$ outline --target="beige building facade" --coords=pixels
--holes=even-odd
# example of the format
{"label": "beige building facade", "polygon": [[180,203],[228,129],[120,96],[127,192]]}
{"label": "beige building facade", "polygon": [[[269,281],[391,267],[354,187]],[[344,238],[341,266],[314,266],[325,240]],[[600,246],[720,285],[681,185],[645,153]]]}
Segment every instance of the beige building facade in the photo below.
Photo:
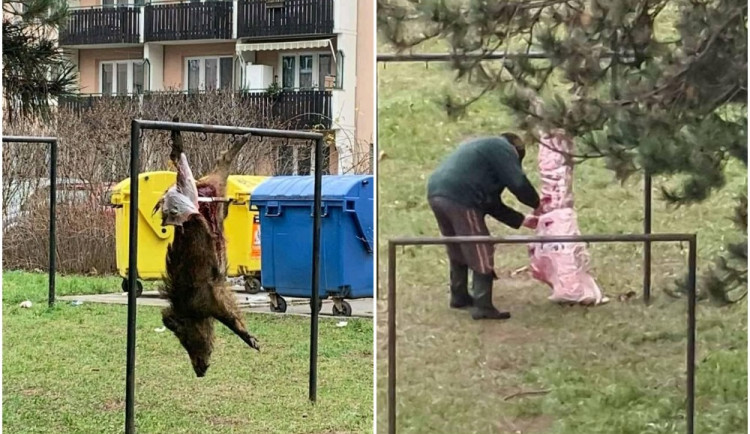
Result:
{"label": "beige building facade", "polygon": [[[375,67],[374,0],[247,0],[134,4],[116,0],[82,0],[71,2],[70,25],[60,33],[60,44],[78,69],[81,94],[118,95],[165,91],[196,92],[213,89],[228,89],[249,94],[283,93],[283,107],[278,110],[284,116],[293,117],[311,113],[318,114],[319,124],[335,136],[335,149],[331,150],[333,172],[349,173],[365,159],[371,159],[375,130]],[[312,125],[299,125],[304,129]]]}

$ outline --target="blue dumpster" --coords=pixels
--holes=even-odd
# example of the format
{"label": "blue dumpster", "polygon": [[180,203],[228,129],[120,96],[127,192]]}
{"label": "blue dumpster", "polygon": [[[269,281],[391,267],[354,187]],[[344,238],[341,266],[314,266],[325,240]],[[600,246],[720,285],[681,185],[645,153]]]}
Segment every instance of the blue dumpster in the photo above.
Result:
{"label": "blue dumpster", "polygon": [[[368,298],[373,296],[374,203],[373,198],[373,176],[322,176],[321,240],[319,294],[320,299],[333,298],[333,315],[351,316],[351,307],[344,299]],[[282,296],[311,298],[313,205],[314,201],[314,176],[282,176],[269,178],[256,187],[251,198],[251,205],[258,208],[260,217],[262,286],[269,293],[272,311],[282,312],[286,310],[286,302]]]}

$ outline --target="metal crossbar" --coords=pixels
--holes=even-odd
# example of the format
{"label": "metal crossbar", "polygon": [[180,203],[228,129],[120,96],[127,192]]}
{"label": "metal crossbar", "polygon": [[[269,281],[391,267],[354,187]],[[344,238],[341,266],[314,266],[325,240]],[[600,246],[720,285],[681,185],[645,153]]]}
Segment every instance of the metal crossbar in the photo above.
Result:
{"label": "metal crossbar", "polygon": [[527,53],[523,52],[511,53],[502,52],[482,53],[419,53],[377,53],[377,61],[382,63],[399,62],[441,62],[457,60],[501,60],[517,58],[532,59],[547,59],[551,57],[548,53],[537,51]]}
{"label": "metal crossbar", "polygon": [[49,236],[48,297],[48,306],[53,307],[55,302],[56,294],[55,295],[56,253],[56,199],[57,158],[58,142],[56,137],[11,136],[2,136],[2,143],[48,144],[50,155],[49,180],[50,181]]}
{"label": "metal crossbar", "polygon": [[[404,62],[443,62],[459,60],[468,61],[483,61],[496,60],[517,59],[536,60],[551,59],[555,57],[554,55],[543,51],[531,51],[527,52],[523,51],[516,52],[495,51],[491,52],[442,53],[377,53],[377,62],[383,63]],[[617,54],[619,58],[629,59],[633,56],[633,52],[622,51]],[[600,58],[604,59],[613,57],[615,52],[605,52],[600,54]]]}
{"label": "metal crossbar", "polygon": [[[314,202],[313,225],[312,280],[311,307],[319,304],[319,274],[320,248],[322,164],[323,134],[312,132],[264,129],[176,122],[141,120],[132,120],[131,127],[130,180],[131,190],[131,200],[129,228],[128,306],[126,380],[126,413],[125,430],[127,434],[135,433],[134,397],[135,393],[135,341],[136,303],[137,259],[138,205],[138,187],[140,140],[141,130],[162,130],[237,135],[249,134],[253,136],[310,140],[315,141]],[[309,395],[310,401],[316,401],[317,387],[318,310],[311,308]]]}
{"label": "metal crossbar", "polygon": [[687,338],[686,358],[687,362],[687,434],[694,434],[695,366],[696,304],[696,276],[697,234],[607,234],[603,235],[557,236],[542,237],[538,236],[518,236],[496,237],[481,236],[396,238],[388,241],[388,289],[387,293],[388,325],[388,386],[388,432],[392,434],[396,432],[396,259],[397,246],[465,244],[470,243],[489,243],[493,244],[566,243],[576,242],[595,243],[620,242],[685,242],[689,243],[688,256],[688,289]]}

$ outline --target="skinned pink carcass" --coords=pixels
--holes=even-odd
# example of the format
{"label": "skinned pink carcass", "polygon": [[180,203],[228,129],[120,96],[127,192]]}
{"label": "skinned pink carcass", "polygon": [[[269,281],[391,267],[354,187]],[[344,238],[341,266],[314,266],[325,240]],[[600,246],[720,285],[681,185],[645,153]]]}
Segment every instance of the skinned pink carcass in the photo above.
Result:
{"label": "skinned pink carcass", "polygon": [[[572,153],[574,144],[561,132],[549,134],[542,137],[539,149],[538,165],[540,172],[542,185],[541,189],[542,203],[537,211],[539,219],[535,234],[542,236],[580,235],[574,204],[572,188],[573,180],[572,165],[568,163],[564,153]],[[590,257],[585,243],[557,243],[541,244],[536,243],[529,245],[530,265],[532,276],[550,286],[552,290],[549,300],[560,303],[600,304],[608,301],[589,272]]]}

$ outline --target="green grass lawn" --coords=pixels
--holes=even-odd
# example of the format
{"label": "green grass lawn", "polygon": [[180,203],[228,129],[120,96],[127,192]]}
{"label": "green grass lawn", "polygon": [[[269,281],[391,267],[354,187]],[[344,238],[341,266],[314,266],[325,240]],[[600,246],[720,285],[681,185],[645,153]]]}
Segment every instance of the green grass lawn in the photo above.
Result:
{"label": "green grass lawn", "polygon": [[[548,303],[549,288],[523,274],[511,278],[510,271],[529,264],[525,246],[497,246],[496,264],[502,276],[495,286],[494,304],[514,314],[508,322],[473,322],[467,312],[448,309],[448,269],[443,246],[399,249],[398,286],[398,432],[563,433],[685,433],[685,388],[686,302],[665,293],[672,281],[687,271],[687,246],[659,244],[653,247],[653,304],[646,308],[638,299],[619,302],[617,296],[631,291],[642,292],[642,246],[635,244],[591,245],[594,278],[613,301],[598,308],[562,307]],[[442,158],[467,137],[513,131],[513,120],[491,96],[471,107],[466,117],[454,122],[448,120],[440,103],[444,89],[461,93],[467,88],[453,83],[451,73],[438,64],[391,64],[378,70],[379,162],[379,291],[386,293],[386,245],[388,238],[399,236],[438,236],[438,230],[425,199],[426,179]],[[747,431],[747,302],[720,309],[703,301],[698,307],[698,344],[696,433],[743,433]],[[621,186],[601,162],[591,161],[577,167],[575,175],[576,206],[583,234],[642,232],[642,180],[633,179]],[[670,210],[658,198],[659,186],[673,184],[674,179],[654,178],[654,232],[698,232],[699,273],[709,265],[711,259],[736,233],[730,222],[735,194],[746,188],[747,175],[743,166],[730,165],[728,187],[701,205]],[[378,432],[386,432],[386,344],[386,299],[378,301]],[[523,163],[533,182],[538,185],[535,148]],[[492,221],[489,228],[494,235],[520,233]],[[505,196],[517,209],[526,210],[512,196]],[[542,393],[513,396],[530,390]]]}
{"label": "green grass lawn", "polygon": [[[283,315],[247,314],[246,325],[261,341],[262,353],[251,350],[226,328],[217,324],[217,340],[207,377],[196,379],[186,353],[172,333],[154,331],[162,326],[159,307],[138,307],[136,363],[136,425],[139,433],[291,433],[371,432],[373,413],[373,361],[372,320],[349,319],[346,327],[336,327],[337,320],[321,319],[319,331],[318,400],[314,406],[308,402],[309,318]],[[76,306],[61,300],[52,311],[46,308],[47,280],[45,275],[20,272],[4,272],[3,280],[3,433],[122,433],[124,428],[126,306],[87,304]],[[119,291],[120,278],[59,277],[58,295]],[[18,304],[27,299],[35,303],[31,309],[21,309]]]}

